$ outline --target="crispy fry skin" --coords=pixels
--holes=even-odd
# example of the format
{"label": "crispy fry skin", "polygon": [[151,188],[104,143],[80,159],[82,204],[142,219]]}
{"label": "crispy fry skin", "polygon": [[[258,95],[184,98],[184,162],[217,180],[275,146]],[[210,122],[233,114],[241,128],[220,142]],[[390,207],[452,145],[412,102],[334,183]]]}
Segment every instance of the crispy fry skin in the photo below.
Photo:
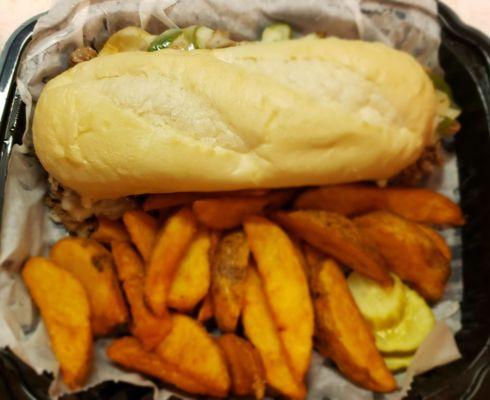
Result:
{"label": "crispy fry skin", "polygon": [[213,395],[214,392],[198,381],[188,376],[175,365],[167,363],[154,353],[145,350],[142,345],[136,338],[130,337],[125,337],[113,341],[107,349],[106,353],[109,358],[116,363],[128,369],[137,371],[160,379],[192,394]]}
{"label": "crispy fry skin", "polygon": [[367,324],[360,313],[349,290],[344,275],[333,259],[328,259],[311,265],[310,285],[314,301],[317,343],[320,351],[325,357],[330,357],[348,378],[367,389],[379,392],[389,392],[395,390],[396,383],[375,346],[375,340]]}
{"label": "crispy fry skin", "polygon": [[418,228],[422,230],[426,236],[430,238],[437,247],[441,253],[446,259],[450,261],[452,257],[451,250],[447,244],[443,236],[433,229],[425,225],[417,224]]}
{"label": "crispy fry skin", "polygon": [[123,216],[123,220],[131,238],[131,240],[142,256],[145,262],[149,262],[158,231],[158,221],[150,215],[140,210],[132,210],[126,212]]}
{"label": "crispy fry skin", "polygon": [[110,252],[95,240],[76,237],[67,237],[57,242],[50,251],[50,258],[55,264],[73,274],[83,286],[88,296],[91,309],[91,324],[94,335],[106,335],[119,325],[126,323],[128,319],[128,311],[115,273],[113,259]]}
{"label": "crispy fry skin", "polygon": [[197,317],[197,321],[201,323],[204,323],[213,318],[214,314],[214,308],[212,300],[212,296],[209,292],[204,299],[199,309]]}
{"label": "crispy fry skin", "polygon": [[208,291],[210,284],[210,261],[209,254],[211,243],[210,233],[206,230],[202,229],[196,235],[189,247],[176,272],[171,285],[167,302],[168,306],[183,312],[191,311],[205,296]]}
{"label": "crispy fry skin", "polygon": [[213,229],[231,229],[240,225],[245,217],[251,215],[260,213],[268,206],[275,206],[280,205],[287,201],[292,195],[292,191],[279,191],[263,196],[254,196],[246,197],[230,196],[198,200],[193,203],[193,210],[199,222]]}
{"label": "crispy fry skin", "polygon": [[144,267],[143,262],[138,254],[128,242],[112,242],[112,252],[115,262],[120,280],[122,281],[124,290],[129,304],[132,316],[131,333],[141,341],[143,346],[146,350],[150,350],[156,347],[165,337],[171,329],[171,322],[170,318],[160,318],[153,315],[147,307],[144,301]]}
{"label": "crispy fry skin", "polygon": [[285,396],[292,399],[303,399],[307,393],[303,382],[298,381],[295,377],[290,365],[291,365],[282,342],[263,289],[261,280],[257,272],[252,268],[249,272],[247,282],[247,288],[245,298],[242,318],[245,334],[250,341],[257,349],[261,357],[265,370],[267,383],[273,388]]}
{"label": "crispy fry skin", "polygon": [[72,389],[82,386],[85,381],[89,371],[92,357],[92,335],[90,323],[90,307],[86,292],[76,278],[47,259],[35,257],[26,262],[21,274],[32,298],[39,308],[50,338],[53,351],[60,364],[61,370],[65,383]]}
{"label": "crispy fry skin", "polygon": [[302,259],[298,257],[297,250],[287,235],[280,227],[263,217],[254,216],[246,218],[244,227],[251,250],[257,263],[257,268],[264,284],[264,289],[286,351],[291,361],[291,365],[297,379],[302,380],[309,366],[312,352],[312,341],[314,325],[314,319],[312,303],[309,294],[308,282],[305,274]]}
{"label": "crispy fry skin", "polygon": [[209,389],[211,395],[219,397],[225,397],[230,389],[230,378],[227,369],[225,358],[219,346],[200,324],[196,321],[186,316],[176,314],[172,316],[172,329],[169,334],[160,344],[156,349],[156,353],[167,363],[177,366],[180,371],[187,376],[195,380]]}
{"label": "crispy fry skin", "polygon": [[302,209],[319,209],[351,216],[379,210],[386,210],[416,222],[431,224],[442,224],[461,225],[465,223],[460,207],[444,196],[431,190],[419,188],[381,188],[366,186],[359,184],[349,184],[347,185],[327,186],[305,191],[296,200],[294,207]]}
{"label": "crispy fry skin", "polygon": [[389,212],[378,211],[359,217],[354,220],[363,233],[374,242],[387,262],[387,267],[405,281],[410,282],[417,291],[428,300],[437,301],[443,294],[445,286],[450,274],[449,260],[443,255],[436,244],[427,236],[423,232],[418,225]]}
{"label": "crispy fry skin", "polygon": [[115,221],[109,219],[105,217],[98,217],[98,226],[96,230],[92,234],[90,238],[99,242],[108,244],[114,241],[129,241],[129,235],[124,226],[119,220]]}
{"label": "crispy fry skin", "polygon": [[221,239],[218,244],[213,258],[212,267],[212,271],[211,292],[214,308],[215,319],[222,332],[235,332],[242,307],[245,293],[247,276],[249,268],[249,249],[245,235],[241,230],[228,234]]}
{"label": "crispy fry skin", "polygon": [[197,224],[191,211],[187,208],[183,208],[169,218],[159,233],[151,256],[147,271],[145,282],[145,293],[146,299],[153,313],[159,316],[164,316],[167,311],[167,299],[169,290],[176,271],[188,248],[197,230]]}
{"label": "crispy fry skin", "polygon": [[392,280],[385,267],[385,262],[371,243],[363,238],[362,234],[353,222],[339,214],[322,211],[310,210],[301,210],[290,212],[274,212],[274,217],[280,224],[300,237],[311,245],[331,256],[340,262],[366,276],[371,278],[384,285],[390,285]]}
{"label": "crispy fry skin", "polygon": [[260,356],[252,345],[247,341],[233,334],[226,334],[218,338],[218,343],[225,354],[232,384],[232,392],[238,396],[255,395],[255,399],[263,399],[265,391],[265,371]]}

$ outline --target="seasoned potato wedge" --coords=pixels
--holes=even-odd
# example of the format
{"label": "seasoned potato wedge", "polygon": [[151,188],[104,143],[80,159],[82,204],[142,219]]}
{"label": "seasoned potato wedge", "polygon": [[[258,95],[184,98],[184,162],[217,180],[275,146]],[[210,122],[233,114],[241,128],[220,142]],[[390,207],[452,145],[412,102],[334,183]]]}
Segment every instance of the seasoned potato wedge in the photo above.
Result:
{"label": "seasoned potato wedge", "polygon": [[230,196],[204,199],[195,201],[193,205],[193,210],[199,222],[213,229],[231,229],[240,225],[245,217],[251,215],[260,213],[268,206],[276,206],[286,202],[292,195],[292,191],[279,191],[263,196],[254,196],[246,197]]}
{"label": "seasoned potato wedge", "polygon": [[391,287],[385,287],[380,285],[376,282],[354,271],[349,276],[347,280],[348,285],[351,292],[361,313],[373,330],[386,329],[395,326],[403,318],[406,302],[404,285],[396,275],[392,275],[394,283]]}
{"label": "seasoned potato wedge", "polygon": [[145,293],[146,299],[153,313],[159,316],[164,316],[167,311],[167,299],[171,284],[175,274],[197,230],[197,225],[194,217],[191,211],[187,208],[183,208],[168,219],[159,233],[155,243],[148,267],[145,282]]}
{"label": "seasoned potato wedge", "polygon": [[375,331],[376,347],[381,351],[386,353],[407,352],[411,352],[416,351],[423,341],[433,328],[435,324],[435,320],[431,310],[424,300],[414,291],[405,286],[406,298],[406,305],[402,319],[398,324],[388,329]]}
{"label": "seasoned potato wedge", "polygon": [[67,237],[59,241],[51,248],[50,257],[55,264],[71,273],[82,285],[87,293],[91,309],[91,324],[94,335],[100,336],[108,334],[118,326],[128,321],[128,313],[115,271],[113,259],[109,251],[95,240],[76,237]]}
{"label": "seasoned potato wedge", "polygon": [[132,316],[131,330],[132,334],[140,340],[145,350],[150,350],[155,348],[165,337],[171,329],[171,321],[169,317],[157,317],[153,315],[147,307],[144,300],[144,267],[143,262],[138,254],[128,242],[112,242],[112,252],[117,269],[118,275],[123,284],[123,288],[129,305]]}
{"label": "seasoned potato wedge", "polygon": [[359,217],[354,220],[356,224],[363,233],[374,242],[386,261],[388,268],[396,274],[404,281],[408,282],[429,301],[437,301],[442,297],[446,283],[450,274],[449,260],[442,254],[437,245],[414,223],[406,220],[392,213],[379,211]]}
{"label": "seasoned potato wedge", "polygon": [[27,262],[22,271],[23,279],[33,300],[39,308],[50,338],[53,351],[60,364],[62,375],[65,382],[72,390],[83,385],[89,372],[92,355],[92,335],[90,323],[90,307],[86,292],[77,279],[70,273],[44,258],[34,257]]}
{"label": "seasoned potato wedge", "polygon": [[262,284],[261,279],[255,269],[251,269],[248,274],[247,287],[242,318],[245,334],[250,341],[257,349],[264,365],[267,383],[275,390],[287,397],[293,399],[303,399],[306,394],[304,383],[296,379],[295,375],[291,367],[291,363],[282,342],[266,297],[264,291]]}
{"label": "seasoned potato wedge", "polygon": [[295,207],[302,209],[318,209],[350,216],[381,210],[389,211],[416,222],[431,224],[440,224],[461,225],[465,222],[460,208],[448,198],[436,192],[420,188],[380,188],[355,184],[327,186],[305,191],[295,200]]}
{"label": "seasoned potato wedge", "polygon": [[199,323],[189,317],[182,315],[172,315],[172,329],[168,335],[156,349],[156,353],[166,362],[176,366],[187,376],[194,379],[209,389],[211,395],[219,397],[225,397],[230,389],[230,378],[227,369],[226,361],[220,347]]}
{"label": "seasoned potato wedge", "polygon": [[309,366],[311,357],[314,322],[313,310],[302,258],[298,257],[297,249],[287,235],[279,226],[265,218],[257,216],[245,218],[244,227],[250,247],[257,264],[257,268],[264,284],[264,289],[274,318],[277,324],[280,337],[283,342],[297,380],[302,380]]}
{"label": "seasoned potato wedge", "polygon": [[150,215],[140,210],[132,210],[126,212],[123,216],[123,220],[131,238],[131,240],[142,256],[145,262],[149,262],[158,231],[158,221]]}
{"label": "seasoned potato wedge", "polygon": [[108,244],[114,241],[125,241],[129,240],[129,235],[124,226],[119,220],[115,221],[104,217],[98,217],[98,225],[96,230],[91,234],[90,238],[99,242]]}
{"label": "seasoned potato wedge", "polygon": [[176,365],[167,363],[156,354],[145,350],[141,344],[136,338],[130,337],[125,337],[113,341],[108,347],[106,351],[108,357],[116,363],[130,370],[138,371],[147,375],[155,377],[186,391],[193,394],[208,395],[212,396],[216,395],[214,390],[208,387],[197,380],[189,376]]}
{"label": "seasoned potato wedge", "polygon": [[385,263],[371,243],[364,238],[353,222],[339,214],[312,210],[302,210],[290,212],[274,212],[274,218],[287,229],[291,231],[314,247],[331,256],[340,262],[360,273],[384,285],[392,284],[392,280],[385,267]]}
{"label": "seasoned potato wedge", "polygon": [[395,372],[405,369],[410,365],[413,360],[414,356],[414,354],[403,355],[404,354],[396,354],[392,355],[385,355],[384,358],[385,362],[387,366],[390,371]]}
{"label": "seasoned potato wedge", "polygon": [[218,342],[225,355],[232,384],[232,392],[239,396],[254,395],[256,399],[263,399],[265,391],[265,371],[260,356],[254,347],[247,341],[233,334],[226,334],[218,338]]}
{"label": "seasoned potato wedge", "polygon": [[202,198],[203,193],[186,192],[182,193],[175,193],[157,194],[149,195],[145,200],[143,204],[143,210],[145,211],[158,210],[165,209],[177,206],[181,206],[190,204],[196,200]]}
{"label": "seasoned potato wedge", "polygon": [[443,236],[442,236],[436,231],[428,226],[419,224],[418,228],[422,230],[424,234],[430,238],[437,247],[443,256],[449,261],[450,261],[452,257],[451,250],[445,240]]}
{"label": "seasoned potato wedge", "polygon": [[99,56],[103,56],[130,51],[146,51],[149,46],[155,37],[155,36],[138,27],[130,26],[118,31],[110,36],[99,53]]}
{"label": "seasoned potato wedge", "polygon": [[236,231],[226,235],[219,241],[213,258],[212,267],[211,296],[214,307],[214,316],[219,327],[222,332],[235,332],[242,308],[245,293],[247,276],[249,268],[249,249],[246,237],[242,231]]}
{"label": "seasoned potato wedge", "polygon": [[214,314],[214,308],[212,298],[212,294],[208,293],[202,302],[199,309],[197,316],[197,321],[201,323],[204,323],[213,318]]}
{"label": "seasoned potato wedge", "polygon": [[196,235],[191,243],[176,272],[170,287],[167,304],[170,307],[183,312],[191,311],[204,297],[208,291],[210,284],[210,259],[209,255],[211,243],[211,237],[207,230],[202,229]]}
{"label": "seasoned potato wedge", "polygon": [[376,392],[389,392],[395,390],[396,382],[384,362],[375,345],[375,341],[370,329],[358,309],[342,272],[336,263],[331,258],[317,263],[310,265],[310,286],[314,302],[316,325],[316,334],[317,344],[322,355],[331,358],[342,372],[350,379],[365,388]]}

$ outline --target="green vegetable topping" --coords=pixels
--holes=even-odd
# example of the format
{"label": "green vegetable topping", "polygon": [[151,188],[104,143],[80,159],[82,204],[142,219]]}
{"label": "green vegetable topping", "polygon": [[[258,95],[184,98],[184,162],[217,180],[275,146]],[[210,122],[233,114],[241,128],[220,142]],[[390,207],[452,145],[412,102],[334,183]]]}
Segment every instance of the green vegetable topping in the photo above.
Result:
{"label": "green vegetable topping", "polygon": [[273,42],[281,41],[290,39],[292,35],[291,27],[287,24],[283,23],[276,23],[267,27],[263,30],[261,40],[268,43]]}

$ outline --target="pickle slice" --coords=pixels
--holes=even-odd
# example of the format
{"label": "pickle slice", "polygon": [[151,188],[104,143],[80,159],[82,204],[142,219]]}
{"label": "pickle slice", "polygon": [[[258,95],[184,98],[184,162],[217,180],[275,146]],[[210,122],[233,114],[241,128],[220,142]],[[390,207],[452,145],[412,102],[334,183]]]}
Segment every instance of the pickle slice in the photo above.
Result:
{"label": "pickle slice", "polygon": [[393,280],[393,284],[390,288],[382,286],[373,280],[366,277],[356,272],[352,272],[347,280],[351,292],[362,314],[370,326],[374,330],[379,330],[391,328],[400,322],[403,316],[406,303],[404,285],[397,276],[392,274]]}
{"label": "pickle slice", "polygon": [[394,327],[383,330],[377,330],[374,332],[376,341],[376,347],[382,352],[388,353],[399,352],[413,352],[417,349],[432,329],[435,323],[435,319],[431,310],[425,301],[417,292],[405,287],[406,306],[402,320]]}

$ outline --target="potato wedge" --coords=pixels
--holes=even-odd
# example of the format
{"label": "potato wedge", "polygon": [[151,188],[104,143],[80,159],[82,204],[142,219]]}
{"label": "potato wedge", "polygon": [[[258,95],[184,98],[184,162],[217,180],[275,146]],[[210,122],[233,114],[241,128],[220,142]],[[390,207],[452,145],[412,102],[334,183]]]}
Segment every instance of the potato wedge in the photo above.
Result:
{"label": "potato wedge", "polygon": [[156,353],[167,363],[177,366],[188,377],[194,379],[209,389],[211,395],[219,397],[225,397],[229,391],[231,383],[224,356],[219,346],[200,324],[191,318],[183,315],[176,314],[172,316],[172,329],[169,334],[160,344],[156,349]]}
{"label": "potato wedge", "polygon": [[347,282],[350,290],[361,313],[373,330],[387,329],[392,327],[401,321],[404,315],[406,302],[404,285],[396,275],[392,275],[394,283],[391,287],[385,287],[380,285],[376,282],[354,271],[348,277]]}
{"label": "potato wedge", "polygon": [[398,324],[390,328],[383,330],[375,330],[376,347],[382,352],[387,353],[410,352],[415,352],[433,328],[435,324],[435,319],[431,310],[424,300],[414,291],[405,286],[406,298],[406,305],[402,319]]}
{"label": "potato wedge", "polygon": [[182,312],[189,312],[204,298],[208,291],[210,284],[210,259],[209,254],[211,243],[211,238],[210,233],[206,230],[202,229],[196,234],[178,268],[171,284],[167,302],[168,306]]}
{"label": "potato wedge", "polygon": [[200,306],[197,317],[197,321],[201,323],[205,323],[212,318],[213,318],[214,314],[214,308],[212,298],[212,294],[208,293]]}
{"label": "potato wedge", "polygon": [[132,318],[131,329],[131,333],[140,340],[145,350],[152,350],[162,341],[169,332],[171,328],[171,321],[169,317],[157,317],[153,315],[147,307],[144,300],[144,267],[143,262],[138,254],[128,242],[112,242],[112,252],[117,269],[118,275],[123,284],[123,288],[130,307]]}
{"label": "potato wedge", "polygon": [[246,286],[247,275],[249,268],[249,249],[246,237],[242,231],[236,231],[226,235],[219,241],[213,258],[212,269],[211,292],[215,318],[219,328],[223,332],[234,332],[236,328],[242,309]]}
{"label": "potato wedge", "polygon": [[425,225],[417,224],[418,228],[422,230],[426,236],[430,238],[437,247],[443,256],[449,261],[450,261],[452,257],[451,250],[445,240],[443,236],[433,229]]}
{"label": "potato wedge", "polygon": [[370,329],[359,311],[347,285],[346,279],[335,261],[327,259],[321,262],[311,265],[310,286],[314,302],[316,325],[316,336],[318,348],[323,355],[332,359],[344,375],[364,388],[378,392],[390,392],[396,389],[396,382],[384,362],[375,345],[375,341]]}
{"label": "potato wedge", "polygon": [[129,241],[129,235],[124,226],[119,220],[115,221],[105,217],[98,217],[98,225],[96,230],[91,234],[90,238],[99,242],[107,244],[111,243],[113,241]]}
{"label": "potato wedge", "polygon": [[250,197],[263,196],[269,193],[269,190],[265,189],[250,189],[246,190],[241,190],[226,192],[212,192],[208,193],[202,192],[191,192],[175,193],[155,194],[149,195],[145,200],[143,204],[143,210],[146,211],[167,209],[172,207],[188,205],[197,200],[204,198],[209,198],[225,196],[232,197],[230,196]]}
{"label": "potato wedge", "polygon": [[265,291],[273,316],[278,328],[280,337],[284,344],[285,350],[291,362],[293,371],[298,380],[302,380],[309,367],[313,346],[314,314],[302,258],[298,257],[297,250],[287,235],[279,226],[265,218],[257,216],[245,218],[244,227],[250,247],[257,264],[257,268],[263,282]]}
{"label": "potato wedge", "polygon": [[149,195],[145,200],[143,204],[143,210],[145,211],[158,210],[165,209],[177,206],[181,206],[190,204],[196,200],[202,198],[203,193],[185,192],[181,193],[173,193],[157,194]]}
{"label": "potato wedge", "polygon": [[94,335],[99,336],[105,335],[111,332],[118,326],[128,321],[128,311],[116,276],[113,259],[109,251],[95,240],[76,237],[67,237],[57,242],[50,250],[50,258],[55,264],[71,273],[82,285],[87,293],[91,309],[91,324]]}
{"label": "potato wedge", "polygon": [[231,378],[232,393],[239,396],[254,395],[256,399],[263,399],[265,392],[265,371],[260,356],[254,347],[247,341],[233,334],[225,334],[217,339],[218,344],[224,352]]}
{"label": "potato wedge", "polygon": [[159,316],[164,316],[167,311],[167,299],[171,284],[175,274],[197,230],[197,224],[191,211],[187,208],[183,208],[169,218],[159,233],[149,262],[145,282],[145,293],[146,299],[153,313]]}
{"label": "potato wedge", "polygon": [[373,241],[386,261],[387,267],[396,274],[404,281],[408,282],[429,301],[437,301],[442,297],[450,272],[449,260],[445,258],[433,241],[423,233],[415,223],[406,220],[392,213],[379,211],[356,218],[354,222],[364,234]]}
{"label": "potato wedge", "polygon": [[441,224],[460,225],[465,224],[461,209],[449,199],[436,192],[420,188],[380,188],[358,184],[327,186],[305,191],[295,200],[295,207],[301,209],[318,209],[350,216],[381,210],[389,211],[416,222],[431,224]]}
{"label": "potato wedge", "polygon": [[140,210],[132,210],[126,212],[123,216],[123,220],[131,238],[131,240],[142,256],[145,262],[149,262],[158,231],[158,221],[150,215]]}
{"label": "potato wedge", "polygon": [[279,337],[279,333],[267,301],[260,277],[253,267],[249,272],[247,282],[247,288],[245,298],[242,318],[245,334],[250,341],[256,348],[260,355],[265,369],[266,381],[272,388],[288,398],[295,399],[304,399],[306,392],[304,383],[296,379],[295,375],[291,367],[291,363],[285,351],[284,345]]}
{"label": "potato wedge", "polygon": [[232,196],[213,198],[198,200],[193,203],[193,211],[199,221],[206,226],[212,229],[231,229],[239,226],[245,217],[251,215],[260,213],[268,206],[276,206],[285,203],[292,195],[292,191],[279,191],[263,196],[256,196],[244,197]]}
{"label": "potato wedge", "polygon": [[92,333],[90,323],[90,307],[86,292],[77,279],[70,273],[44,258],[35,257],[28,260],[22,271],[22,276],[32,298],[38,307],[48,332],[54,354],[59,362],[64,381],[71,389],[75,389],[83,385],[88,375],[91,363],[92,353]]}
{"label": "potato wedge", "polygon": [[112,341],[106,350],[107,356],[114,362],[130,370],[137,371],[156,378],[173,385],[192,394],[209,395],[214,395],[214,389],[208,388],[203,384],[196,380],[186,375],[186,373],[180,370],[178,365],[168,364],[157,355],[144,349],[142,345],[136,338],[130,337],[126,337]]}
{"label": "potato wedge", "polygon": [[274,217],[282,226],[291,231],[317,249],[331,256],[340,262],[360,273],[375,280],[383,285],[390,285],[392,280],[386,268],[385,263],[371,243],[366,240],[353,222],[339,214],[313,210],[302,210],[290,212],[274,212]]}

